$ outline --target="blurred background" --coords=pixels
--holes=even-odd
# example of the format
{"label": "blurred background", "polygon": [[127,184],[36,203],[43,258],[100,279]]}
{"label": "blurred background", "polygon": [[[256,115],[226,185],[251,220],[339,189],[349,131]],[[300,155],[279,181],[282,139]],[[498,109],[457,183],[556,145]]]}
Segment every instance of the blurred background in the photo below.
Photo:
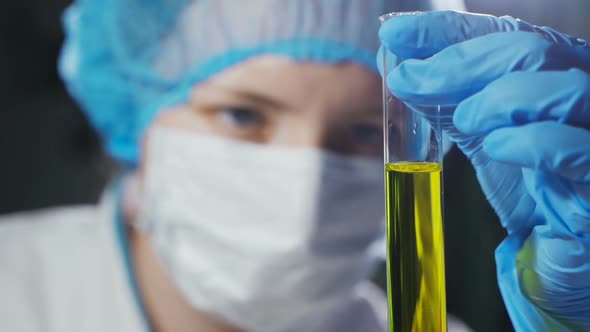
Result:
{"label": "blurred background", "polygon": [[[18,1],[5,1],[0,16],[0,118],[0,214],[66,204],[93,203],[99,198],[104,185],[117,167],[103,153],[97,136],[75,104],[68,96],[56,72],[56,62],[63,36],[59,16],[70,0],[22,0]],[[450,312],[461,318],[477,331],[512,331],[495,280],[494,250],[504,235],[492,211],[480,191],[470,164],[455,148],[447,156],[445,168],[445,200],[448,308]],[[590,35],[590,25],[586,15],[590,12],[590,0],[565,0],[561,1],[543,0],[466,0],[469,11],[518,17],[538,25],[549,25],[560,31],[588,39]]]}

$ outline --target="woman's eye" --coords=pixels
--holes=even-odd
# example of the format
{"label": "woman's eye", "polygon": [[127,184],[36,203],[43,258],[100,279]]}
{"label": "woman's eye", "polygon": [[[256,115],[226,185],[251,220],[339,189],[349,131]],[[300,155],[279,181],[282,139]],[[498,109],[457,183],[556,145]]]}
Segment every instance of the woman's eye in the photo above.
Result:
{"label": "woman's eye", "polygon": [[264,117],[261,112],[253,109],[243,108],[235,107],[237,108],[225,108],[220,110],[219,113],[222,121],[230,126],[239,127],[242,129],[256,129],[263,126],[265,121]]}
{"label": "woman's eye", "polygon": [[351,134],[352,142],[356,145],[363,145],[373,147],[380,147],[383,141],[382,131],[382,127],[371,124],[357,124],[351,128]]}

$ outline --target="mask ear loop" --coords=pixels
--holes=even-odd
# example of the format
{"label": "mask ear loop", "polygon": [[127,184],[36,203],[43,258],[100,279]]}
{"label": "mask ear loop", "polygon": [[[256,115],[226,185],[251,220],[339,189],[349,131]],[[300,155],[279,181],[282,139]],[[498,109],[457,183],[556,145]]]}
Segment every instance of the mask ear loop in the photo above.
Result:
{"label": "mask ear loop", "polygon": [[148,221],[149,219],[145,218],[145,212],[143,208],[146,196],[144,187],[140,180],[139,175],[135,174],[127,177],[124,182],[124,189],[121,194],[121,212],[124,219],[124,223],[127,227],[131,227],[136,230],[143,233],[149,233],[153,226]]}
{"label": "mask ear loop", "polygon": [[120,175],[117,179],[114,180],[111,189],[110,189],[115,198],[115,207],[113,217],[116,240],[118,244],[128,283],[131,289],[131,294],[134,298],[138,309],[142,318],[146,331],[153,332],[154,329],[146,310],[144,301],[142,299],[135,273],[129,242],[129,231],[128,227],[133,224],[126,222],[125,213],[127,189],[134,180],[129,178],[124,175]]}

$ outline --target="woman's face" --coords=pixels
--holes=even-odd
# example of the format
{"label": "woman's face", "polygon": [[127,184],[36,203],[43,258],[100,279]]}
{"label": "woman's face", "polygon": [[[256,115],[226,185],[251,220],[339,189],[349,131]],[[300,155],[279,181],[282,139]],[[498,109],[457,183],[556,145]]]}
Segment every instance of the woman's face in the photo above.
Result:
{"label": "woman's face", "polygon": [[248,142],[280,146],[313,148],[331,151],[339,154],[378,157],[382,155],[382,113],[381,80],[376,74],[355,64],[347,63],[334,65],[297,62],[282,56],[261,56],[244,62],[218,74],[194,88],[187,103],[162,113],[155,124]]}

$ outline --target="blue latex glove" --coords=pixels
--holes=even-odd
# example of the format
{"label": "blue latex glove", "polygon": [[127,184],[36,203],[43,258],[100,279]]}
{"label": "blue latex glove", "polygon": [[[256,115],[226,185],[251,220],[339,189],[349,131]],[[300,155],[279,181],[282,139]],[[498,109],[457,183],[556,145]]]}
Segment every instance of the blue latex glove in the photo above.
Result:
{"label": "blue latex glove", "polygon": [[388,74],[388,86],[392,93],[408,104],[425,106],[415,109],[426,114],[438,105],[444,105],[443,124],[448,133],[472,162],[485,195],[497,213],[509,235],[496,251],[499,286],[516,331],[590,331],[590,130],[590,50],[585,41],[561,34],[549,28],[540,28],[509,17],[502,18],[453,12],[431,12],[418,15],[395,17],[384,24],[380,32],[381,41],[391,51],[406,60]]}

